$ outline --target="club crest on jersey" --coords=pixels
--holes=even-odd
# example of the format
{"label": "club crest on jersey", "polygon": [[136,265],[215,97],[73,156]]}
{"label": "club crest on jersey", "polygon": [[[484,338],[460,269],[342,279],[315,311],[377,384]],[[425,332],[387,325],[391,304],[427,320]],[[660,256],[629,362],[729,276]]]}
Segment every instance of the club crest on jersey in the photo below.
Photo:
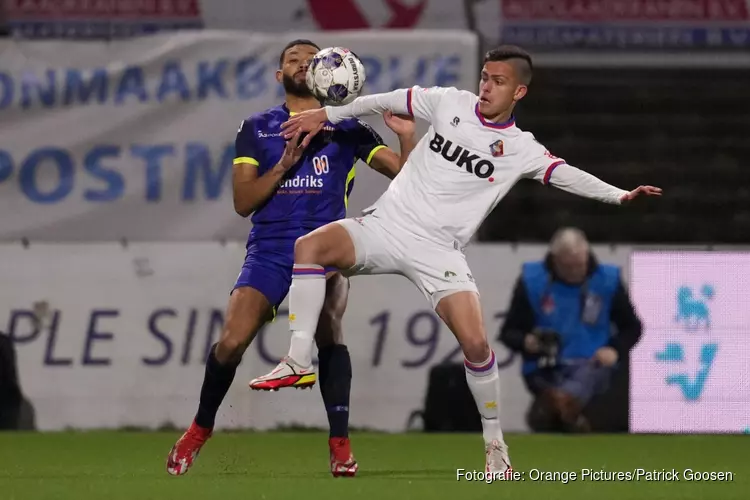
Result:
{"label": "club crest on jersey", "polygon": [[504,145],[503,140],[499,140],[490,145],[490,150],[491,154],[495,157],[498,157],[503,156],[504,152]]}
{"label": "club crest on jersey", "polygon": [[490,182],[494,182],[492,175],[496,167],[489,161],[484,159],[480,159],[480,156],[469,151],[458,145],[454,145],[452,141],[435,132],[435,134],[429,144],[430,149],[436,153],[440,154],[445,160],[455,164],[460,168],[465,169],[466,172],[472,174],[481,179],[485,179]]}

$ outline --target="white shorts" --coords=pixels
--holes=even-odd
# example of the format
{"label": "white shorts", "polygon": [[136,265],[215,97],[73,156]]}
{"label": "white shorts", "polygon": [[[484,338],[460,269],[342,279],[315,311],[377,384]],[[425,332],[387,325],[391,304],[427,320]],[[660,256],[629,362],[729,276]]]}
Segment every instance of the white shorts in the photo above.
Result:
{"label": "white shorts", "polygon": [[363,275],[394,274],[404,276],[417,286],[434,308],[442,298],[457,292],[464,291],[479,292],[463,253],[459,250],[429,242],[416,236],[393,222],[373,214],[362,217],[345,219],[338,221],[348,232],[353,241],[356,254],[356,263],[354,267],[342,273],[348,276]]}

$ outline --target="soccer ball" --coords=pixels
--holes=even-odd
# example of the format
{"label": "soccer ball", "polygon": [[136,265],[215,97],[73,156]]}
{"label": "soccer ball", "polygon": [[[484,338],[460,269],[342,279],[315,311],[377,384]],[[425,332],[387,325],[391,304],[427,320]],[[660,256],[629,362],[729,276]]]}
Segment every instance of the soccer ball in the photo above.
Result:
{"label": "soccer ball", "polygon": [[331,47],[319,51],[313,58],[306,75],[306,83],[312,94],[326,105],[337,106],[347,104],[354,100],[362,91],[366,78],[365,68],[358,57],[348,49],[340,47]]}

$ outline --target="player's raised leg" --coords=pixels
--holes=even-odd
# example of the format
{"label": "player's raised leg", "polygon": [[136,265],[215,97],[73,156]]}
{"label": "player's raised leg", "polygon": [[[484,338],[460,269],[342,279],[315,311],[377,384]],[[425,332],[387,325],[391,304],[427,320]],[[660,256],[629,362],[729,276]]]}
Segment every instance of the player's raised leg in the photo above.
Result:
{"label": "player's raised leg", "polygon": [[200,395],[199,408],[192,424],[170,451],[167,462],[167,472],[172,475],[181,475],[186,473],[193,464],[201,449],[212,433],[217,412],[233,381],[238,366],[246,349],[259,329],[271,317],[272,307],[267,298],[258,290],[247,286],[234,289],[228,304],[225,322],[220,340],[211,347],[206,363],[204,379]]}
{"label": "player's raised leg", "polygon": [[440,299],[436,307],[436,312],[455,335],[464,353],[467,382],[477,405],[482,421],[486,458],[485,466],[486,472],[510,474],[511,468],[507,446],[504,441],[500,418],[500,380],[495,355],[488,343],[478,294],[472,291],[458,291]]}
{"label": "player's raised leg", "polygon": [[299,378],[299,373],[314,373],[312,359],[315,333],[317,329],[326,294],[326,266],[345,270],[354,266],[356,261],[355,247],[349,232],[341,225],[335,222],[326,225],[298,239],[295,244],[295,260],[289,296],[289,321],[292,334],[289,355],[271,372],[251,382],[251,388],[259,381],[274,380],[274,388],[294,387]]}

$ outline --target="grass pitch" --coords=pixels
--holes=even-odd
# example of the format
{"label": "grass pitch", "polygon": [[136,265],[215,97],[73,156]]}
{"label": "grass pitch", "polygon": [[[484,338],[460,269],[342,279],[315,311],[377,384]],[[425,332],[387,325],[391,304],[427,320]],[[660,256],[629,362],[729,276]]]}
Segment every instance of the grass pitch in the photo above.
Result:
{"label": "grass pitch", "polygon": [[[165,458],[178,433],[85,432],[79,433],[0,433],[0,500],[155,500],[228,499],[269,500],[366,499],[407,500],[513,499],[614,500],[700,499],[713,500],[747,499],[750,488],[750,463],[747,459],[748,436],[571,436],[507,435],[514,467],[521,477],[518,481],[488,483],[479,481],[457,480],[457,469],[483,471],[482,441],[480,435],[453,435],[353,433],[353,446],[361,467],[358,477],[333,479],[327,469],[327,435],[320,433],[217,433],[206,446],[193,469],[184,477],[167,476]],[[732,473],[704,481],[689,480],[684,469],[700,472]],[[620,473],[620,478],[582,479],[584,469]],[[640,468],[645,473],[676,471],[676,479],[654,474],[634,478]]]}

